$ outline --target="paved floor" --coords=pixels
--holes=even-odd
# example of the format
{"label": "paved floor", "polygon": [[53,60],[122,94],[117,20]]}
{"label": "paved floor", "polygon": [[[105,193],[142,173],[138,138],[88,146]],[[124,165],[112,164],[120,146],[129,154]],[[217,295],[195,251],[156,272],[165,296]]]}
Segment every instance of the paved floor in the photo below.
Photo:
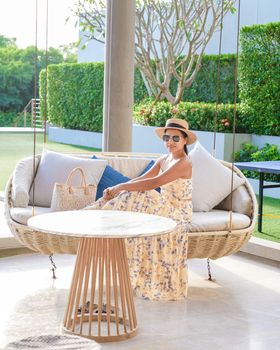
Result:
{"label": "paved floor", "polygon": [[[153,302],[135,298],[139,327],[139,334],[132,339],[116,343],[109,343],[101,345],[103,349],[157,350],[180,349],[202,350],[206,349],[271,350],[279,350],[280,310],[280,263],[275,262],[239,253],[240,254],[224,258],[212,262],[212,272],[217,282],[206,281],[206,266],[205,261],[196,259],[189,262],[189,295],[187,300],[176,302]],[[58,269],[58,280],[52,281],[49,262],[46,256],[35,254],[33,255],[22,255],[0,259],[0,279],[1,283],[0,292],[0,348],[4,348],[7,343],[30,335],[55,334],[61,334],[61,324],[66,303],[71,276],[75,257],[68,255],[57,255],[55,259]]]}
{"label": "paved floor", "polygon": [[[173,302],[152,302],[135,298],[139,325],[139,334],[134,338],[118,343],[102,344],[103,349],[146,350],[188,349],[195,350],[206,349],[270,350],[279,349],[280,310],[280,263],[240,253],[233,256],[220,259],[212,262],[212,272],[217,282],[206,281],[206,262],[202,260],[189,260],[189,295],[187,301]],[[4,348],[7,343],[30,335],[61,334],[61,324],[66,303],[75,257],[68,255],[59,255],[54,258],[58,268],[58,280],[52,281],[48,257],[41,255],[34,254],[0,258],[0,349]],[[19,246],[6,225],[3,215],[3,202],[0,201],[0,247],[3,243],[6,249]],[[0,257],[4,255],[0,248]]]}
{"label": "paved floor", "polygon": [[1,251],[4,250],[12,249],[16,249],[23,246],[14,238],[14,237],[10,231],[9,227],[7,226],[6,221],[4,215],[4,204],[2,200],[1,199],[1,191],[0,193],[0,257],[1,255]]}

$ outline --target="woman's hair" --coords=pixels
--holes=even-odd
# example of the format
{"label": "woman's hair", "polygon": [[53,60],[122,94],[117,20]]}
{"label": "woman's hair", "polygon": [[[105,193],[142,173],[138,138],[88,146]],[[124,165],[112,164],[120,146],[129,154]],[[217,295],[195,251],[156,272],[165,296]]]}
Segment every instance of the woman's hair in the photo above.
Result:
{"label": "woman's hair", "polygon": [[[185,139],[186,138],[189,136],[183,131],[179,130]],[[184,147],[184,151],[186,154],[187,156],[188,154],[187,143],[186,145],[185,143]]]}

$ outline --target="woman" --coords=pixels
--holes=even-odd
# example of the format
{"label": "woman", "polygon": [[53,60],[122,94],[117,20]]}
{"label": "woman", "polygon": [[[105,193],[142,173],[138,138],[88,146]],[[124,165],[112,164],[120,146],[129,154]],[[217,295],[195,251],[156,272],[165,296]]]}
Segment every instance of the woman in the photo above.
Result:
{"label": "woman", "polygon": [[[99,209],[137,211],[173,218],[178,224],[176,230],[170,234],[163,235],[158,237],[151,237],[132,239],[127,239],[127,251],[132,285],[137,295],[148,299],[175,300],[187,297],[187,236],[183,227],[186,223],[191,221],[192,213],[192,186],[191,182],[192,172],[191,162],[188,156],[187,145],[194,143],[197,136],[189,130],[187,121],[180,119],[169,119],[164,127],[156,128],[156,133],[164,141],[169,153],[159,158],[151,169],[143,175],[124,183],[105,189],[103,197],[86,209]],[[157,187],[161,187],[161,193],[155,191]]]}

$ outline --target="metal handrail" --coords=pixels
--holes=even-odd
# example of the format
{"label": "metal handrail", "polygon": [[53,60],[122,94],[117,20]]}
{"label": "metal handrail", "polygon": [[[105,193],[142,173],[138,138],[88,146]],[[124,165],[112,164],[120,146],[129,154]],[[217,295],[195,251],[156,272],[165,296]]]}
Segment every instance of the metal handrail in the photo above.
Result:
{"label": "metal handrail", "polygon": [[40,99],[34,99],[34,98],[30,100],[22,111],[24,120],[24,127],[26,127],[27,121],[26,123],[27,118],[27,114],[30,113],[32,118],[31,119],[31,127],[34,127],[34,120],[35,122],[35,126],[38,127],[42,127],[42,124],[40,116]]}

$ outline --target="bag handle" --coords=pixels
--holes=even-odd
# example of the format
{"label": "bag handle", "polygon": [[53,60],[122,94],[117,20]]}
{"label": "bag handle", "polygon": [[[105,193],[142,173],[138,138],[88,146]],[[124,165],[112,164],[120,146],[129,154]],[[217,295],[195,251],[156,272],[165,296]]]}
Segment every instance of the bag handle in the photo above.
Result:
{"label": "bag handle", "polygon": [[72,190],[71,185],[73,176],[75,172],[79,171],[81,175],[81,186],[85,188],[85,195],[87,191],[86,185],[87,187],[85,173],[81,167],[75,167],[69,174],[67,179],[66,182],[66,183],[69,187],[69,191],[71,194]]}

